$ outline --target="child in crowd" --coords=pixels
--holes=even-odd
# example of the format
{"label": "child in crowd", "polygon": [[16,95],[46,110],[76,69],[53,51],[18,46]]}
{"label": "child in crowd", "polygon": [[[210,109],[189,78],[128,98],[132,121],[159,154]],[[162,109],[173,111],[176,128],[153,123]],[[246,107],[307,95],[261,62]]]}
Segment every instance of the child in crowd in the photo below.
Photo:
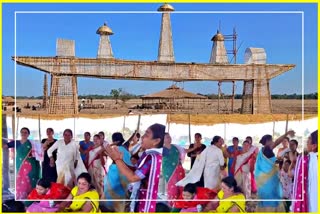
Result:
{"label": "child in crowd", "polygon": [[[283,198],[287,200],[293,198],[291,197],[292,195],[293,180],[289,175],[289,166],[291,165],[291,161],[290,160],[286,160],[283,165],[280,174],[280,181],[282,185],[283,191]],[[291,203],[290,201],[286,201],[285,204],[286,212],[289,212],[290,205]]]}

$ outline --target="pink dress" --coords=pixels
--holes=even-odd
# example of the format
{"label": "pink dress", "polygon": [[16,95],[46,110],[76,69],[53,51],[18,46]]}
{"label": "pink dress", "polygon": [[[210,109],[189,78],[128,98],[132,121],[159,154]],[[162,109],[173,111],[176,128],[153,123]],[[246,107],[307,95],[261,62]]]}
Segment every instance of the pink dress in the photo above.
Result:
{"label": "pink dress", "polygon": [[297,201],[293,201],[292,211],[295,212],[308,212],[308,167],[309,157],[307,156],[303,156],[302,158],[301,154],[299,157],[298,155],[295,171],[294,178],[293,191],[293,195],[292,199]]}

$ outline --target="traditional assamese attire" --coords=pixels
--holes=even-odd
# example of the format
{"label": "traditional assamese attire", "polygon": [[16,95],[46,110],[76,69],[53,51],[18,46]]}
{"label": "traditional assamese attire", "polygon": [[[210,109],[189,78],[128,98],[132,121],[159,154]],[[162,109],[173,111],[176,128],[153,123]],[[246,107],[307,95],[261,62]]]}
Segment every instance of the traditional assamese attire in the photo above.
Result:
{"label": "traditional assamese attire", "polygon": [[40,176],[40,164],[38,160],[36,160],[35,149],[32,144],[31,141],[27,140],[23,145],[20,141],[16,141],[16,177],[17,175],[16,182],[16,199],[26,199],[29,194],[32,190],[32,189],[36,187],[36,184]]}
{"label": "traditional assamese attire", "polygon": [[282,188],[279,177],[279,171],[278,167],[275,163],[276,157],[267,158],[263,153],[263,149],[261,149],[258,154],[255,167],[255,172],[254,172],[258,190],[257,194],[259,199],[263,200],[264,199],[270,200],[274,199],[274,201],[258,201],[258,211],[265,211],[269,212],[284,211],[284,206],[283,202],[278,200],[281,200],[283,195]]}
{"label": "traditional assamese attire", "polygon": [[65,210],[66,212],[70,211],[75,212],[79,212],[87,201],[91,201],[90,202],[92,206],[92,210],[90,212],[90,213],[94,213],[99,212],[99,195],[97,191],[93,189],[88,191],[87,192],[80,195],[77,195],[78,190],[78,186],[76,186],[72,189],[71,193],[73,197],[72,202],[72,204]]}
{"label": "traditional assamese attire", "polygon": [[221,182],[221,178],[220,174],[221,168],[224,164],[224,159],[223,154],[221,149],[214,145],[211,145],[204,150],[196,160],[193,167],[192,168],[185,178],[179,181],[176,185],[179,186],[184,186],[188,184],[189,183],[195,183],[199,181],[203,172],[204,172],[204,187],[211,189],[215,189],[219,186]]}
{"label": "traditional assamese attire", "polygon": [[[80,148],[84,151],[86,151],[95,145],[94,144],[92,141],[87,142],[83,141],[80,141],[79,144]],[[87,158],[87,155],[85,154],[81,154],[81,157],[84,162]]]}
{"label": "traditional assamese attire", "polygon": [[[104,195],[107,200],[109,199],[118,200],[116,199],[123,200],[127,198],[127,191],[129,182],[127,178],[123,175],[120,172],[116,164],[114,163],[109,166],[107,175],[104,178]],[[125,210],[125,205],[126,205],[125,201],[105,201],[104,204],[108,209],[113,210],[117,212],[124,212]],[[131,156],[127,149],[122,146],[118,146],[119,151],[123,154],[123,159],[124,163],[128,166],[132,166],[130,159]]]}
{"label": "traditional assamese attire", "polygon": [[233,163],[234,157],[240,154],[242,150],[242,147],[239,146],[236,151],[234,146],[230,146],[226,148],[228,149],[227,150],[228,152],[233,154],[235,156],[233,157],[229,157],[228,166],[228,174],[229,176],[233,176],[233,173],[231,169],[232,169],[232,165]]}
{"label": "traditional assamese attire", "polygon": [[318,210],[317,206],[318,206],[317,196],[318,180],[317,153],[312,152],[308,155],[300,155],[297,160],[296,165],[294,177],[293,192],[293,200],[297,201],[293,201],[292,210],[294,212],[317,212]]}
{"label": "traditional assamese attire", "polygon": [[171,207],[173,204],[172,200],[178,199],[181,194],[183,191],[183,187],[176,186],[176,183],[181,180],[185,177],[185,173],[184,169],[182,165],[183,157],[182,155],[185,155],[184,150],[178,146],[171,144],[171,148],[169,149],[168,150],[165,146],[163,149],[163,153],[162,172],[165,180],[167,184],[167,189],[168,201]]}
{"label": "traditional assamese attire", "polygon": [[[54,144],[57,140],[58,139],[53,139],[53,141],[48,143],[49,144],[47,149],[45,152],[44,150],[44,159],[42,163],[42,178],[48,181],[52,182],[56,182],[57,178],[57,173],[56,166],[51,167],[50,164],[50,158],[48,157],[47,150]],[[48,140],[49,139],[44,139],[40,142],[43,144],[47,142]],[[54,160],[56,160],[56,150],[55,152],[54,150],[53,155]]]}
{"label": "traditional assamese attire", "polygon": [[92,180],[92,183],[95,187],[100,197],[104,194],[104,178],[107,172],[106,168],[105,170],[105,164],[106,162],[103,158],[103,162],[100,158],[100,157],[99,153],[102,148],[100,146],[98,147],[90,150],[88,155],[87,158],[88,167],[87,165],[88,171],[88,172],[91,176]]}
{"label": "traditional assamese attire", "polygon": [[243,192],[247,199],[251,198],[251,178],[250,165],[250,161],[254,156],[254,152],[255,154],[256,147],[251,147],[248,152],[238,155],[234,160],[234,166],[235,164],[234,171],[234,178],[236,179],[238,186],[240,186]]}
{"label": "traditional assamese attire", "polygon": [[[79,150],[79,146],[76,142],[72,140],[71,142],[67,144],[62,140],[58,140],[57,142],[53,144],[47,152],[49,157],[53,157],[52,156],[53,151],[57,149],[57,159],[55,163],[56,163],[57,173],[58,174],[57,183],[60,183],[64,185],[72,188],[76,182],[76,178],[82,173],[87,171],[87,170],[81,158]],[[78,162],[76,168],[74,166],[75,161],[77,161]]]}
{"label": "traditional assamese attire", "polygon": [[205,205],[207,204],[213,199],[217,196],[217,193],[214,191],[207,188],[199,187],[198,187],[196,191],[196,193],[195,197],[191,200],[184,200],[182,196],[182,192],[180,196],[179,195],[179,200],[174,201],[173,204],[173,209],[182,212],[197,212],[197,206],[200,205]]}
{"label": "traditional assamese attire", "polygon": [[238,208],[241,213],[245,212],[245,197],[242,193],[236,194],[227,198],[223,198],[224,194],[223,190],[219,191],[217,196],[219,200],[219,205],[216,209],[215,212],[220,213],[227,213],[235,206]]}
{"label": "traditional assamese attire", "polygon": [[50,189],[48,191],[45,195],[39,195],[35,189],[34,188],[27,198],[30,200],[42,200],[39,202],[35,202],[31,205],[28,207],[27,212],[55,212],[59,209],[58,205],[52,206],[50,205],[49,200],[60,199],[66,199],[70,193],[71,190],[67,187],[61,184],[55,183],[51,183]]}
{"label": "traditional assamese attire", "polygon": [[139,200],[137,210],[139,212],[156,212],[156,202],[158,194],[158,191],[160,176],[162,161],[162,148],[152,148],[154,149],[149,149],[144,152],[139,160],[138,164],[138,168],[135,172],[136,175],[141,178],[141,182],[139,190],[137,195]]}

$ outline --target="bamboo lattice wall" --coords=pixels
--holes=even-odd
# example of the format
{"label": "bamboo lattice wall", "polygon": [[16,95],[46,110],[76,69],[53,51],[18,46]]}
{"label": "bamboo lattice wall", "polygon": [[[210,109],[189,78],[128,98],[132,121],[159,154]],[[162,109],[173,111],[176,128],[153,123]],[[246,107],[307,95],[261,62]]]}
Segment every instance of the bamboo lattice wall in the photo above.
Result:
{"label": "bamboo lattice wall", "polygon": [[[242,113],[257,114],[263,113],[267,114],[272,113],[269,83],[270,79],[274,78],[283,73],[295,67],[295,65],[289,64],[266,64],[266,55],[263,48],[247,48],[245,55],[246,64],[237,64],[185,63],[178,63],[174,62],[174,56],[170,16],[170,12],[175,10],[171,5],[164,4],[157,10],[163,12],[162,16],[161,31],[159,43],[158,61],[139,61],[115,59],[113,57],[110,40],[108,36],[113,34],[111,29],[105,25],[99,28],[97,32],[100,36],[99,50],[97,58],[79,58],[75,57],[75,41],[59,39],[57,41],[57,53],[56,57],[12,57],[16,62],[21,65],[37,69],[51,74],[51,80],[50,101],[48,113],[52,114],[78,114],[77,85],[77,77],[89,77],[111,79],[154,80],[185,81],[244,81]],[[219,36],[220,50],[224,49],[222,35]],[[221,54],[218,50],[217,56]]]}

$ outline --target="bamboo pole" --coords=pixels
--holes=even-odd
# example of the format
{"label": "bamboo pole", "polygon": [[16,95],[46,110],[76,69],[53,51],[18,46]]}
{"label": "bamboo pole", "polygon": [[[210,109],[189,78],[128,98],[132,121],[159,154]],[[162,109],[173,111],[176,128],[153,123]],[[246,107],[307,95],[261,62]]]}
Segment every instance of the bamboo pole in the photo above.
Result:
{"label": "bamboo pole", "polygon": [[232,90],[232,97],[231,106],[231,110],[232,112],[230,113],[234,113],[234,105],[235,91],[235,81],[232,81],[233,85]]}
{"label": "bamboo pole", "polygon": [[12,136],[15,141],[16,139],[16,133],[15,135],[16,129],[16,118],[14,113],[12,116]]}
{"label": "bamboo pole", "polygon": [[227,135],[226,128],[226,123],[224,123],[224,140],[226,140],[226,133]]}
{"label": "bamboo pole", "polygon": [[137,129],[135,130],[138,132],[140,132],[140,124],[141,118],[141,114],[139,114],[138,117]]}
{"label": "bamboo pole", "polygon": [[39,136],[39,142],[41,142],[41,122],[40,115],[39,113],[38,122]]}
{"label": "bamboo pole", "polygon": [[218,85],[218,115],[220,112],[220,84],[221,84],[219,80]]}
{"label": "bamboo pole", "polygon": [[124,115],[123,127],[122,132],[123,134],[125,130],[126,119],[126,115]]}
{"label": "bamboo pole", "polygon": [[288,129],[288,125],[289,115],[287,114],[286,122],[285,133],[287,133]]}
{"label": "bamboo pole", "polygon": [[189,130],[189,144],[191,144],[191,121],[190,114],[188,114],[189,122],[188,126]]}
{"label": "bamboo pole", "polygon": [[275,133],[275,121],[273,121],[273,132],[272,136],[274,137]]}

